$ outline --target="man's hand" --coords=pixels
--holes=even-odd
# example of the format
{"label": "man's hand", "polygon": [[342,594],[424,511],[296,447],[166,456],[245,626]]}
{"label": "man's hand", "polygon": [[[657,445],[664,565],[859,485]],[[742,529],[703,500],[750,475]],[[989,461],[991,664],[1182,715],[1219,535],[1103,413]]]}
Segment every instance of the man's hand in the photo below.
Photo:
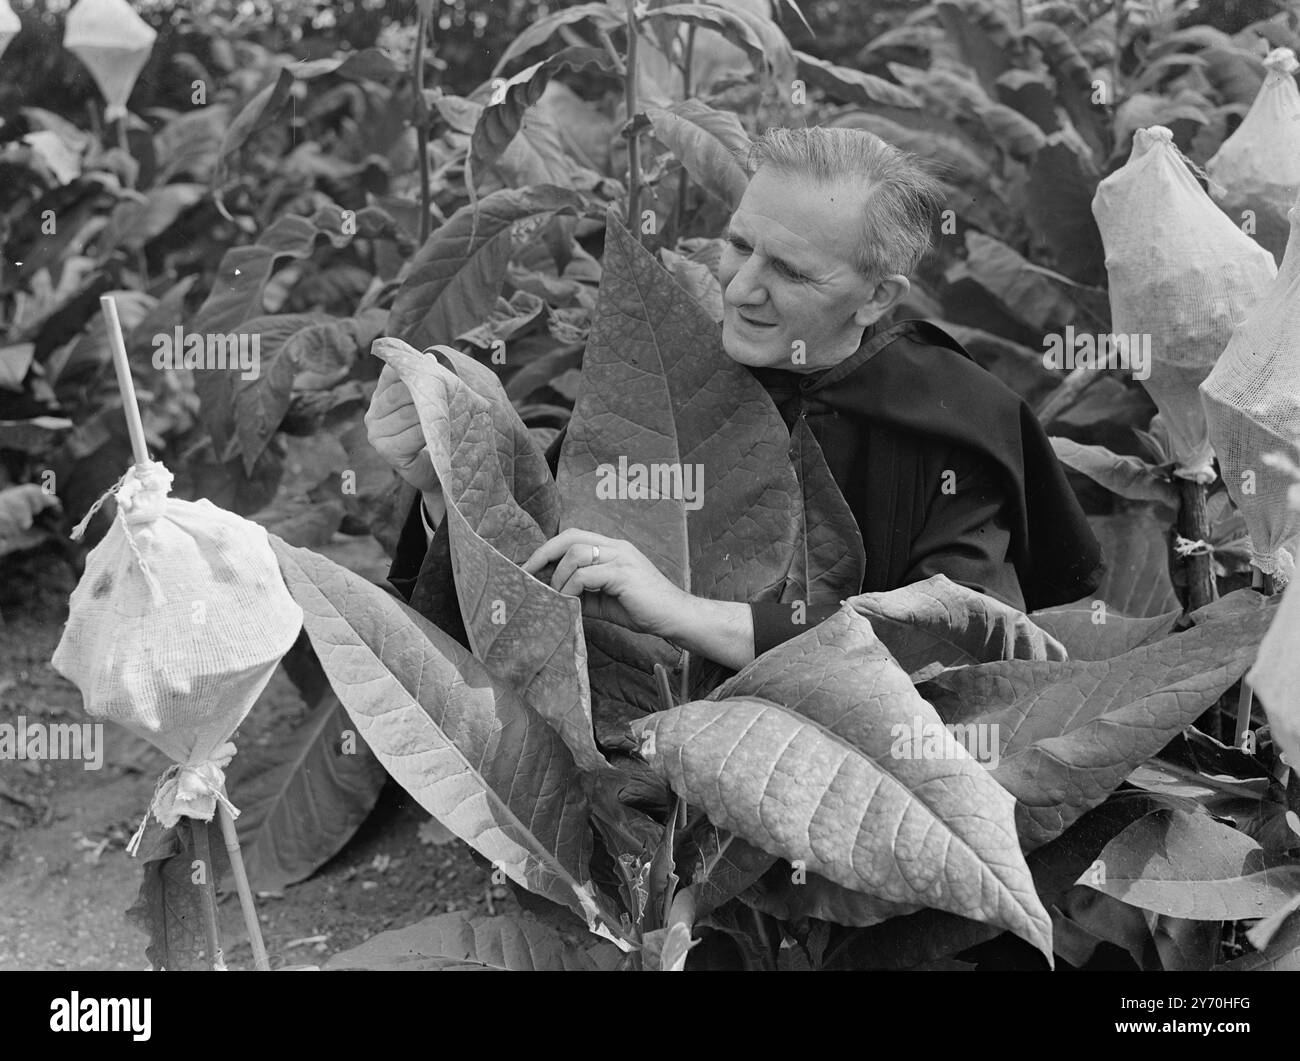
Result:
{"label": "man's hand", "polygon": [[368,438],[372,446],[404,479],[423,493],[441,493],[441,485],[432,464],[415,405],[408,389],[394,368],[385,364],[365,418]]}
{"label": "man's hand", "polygon": [[432,526],[438,526],[445,514],[445,503],[440,482],[433,467],[415,405],[409,391],[394,368],[385,364],[365,417],[368,439],[376,451],[408,482],[421,492],[423,503]]}
{"label": "man's hand", "polygon": [[692,596],[672,583],[631,543],[572,528],[545,542],[522,566],[524,571],[535,576],[549,564],[556,563],[549,585],[563,594],[581,597],[583,614],[664,638],[681,648],[737,670],[754,659],[753,620],[748,604],[708,600]]}
{"label": "man's hand", "polygon": [[574,528],[564,531],[538,548],[522,566],[524,571],[535,576],[551,563],[556,565],[549,579],[550,586],[563,594],[582,598],[584,614],[671,640],[676,635],[683,610],[694,599],[672,583],[631,543]]}

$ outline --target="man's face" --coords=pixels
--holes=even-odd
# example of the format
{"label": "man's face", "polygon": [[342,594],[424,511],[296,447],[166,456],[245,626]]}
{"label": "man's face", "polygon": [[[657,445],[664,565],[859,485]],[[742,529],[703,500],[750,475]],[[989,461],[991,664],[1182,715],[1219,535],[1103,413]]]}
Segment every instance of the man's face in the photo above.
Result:
{"label": "man's face", "polygon": [[834,365],[856,350],[864,327],[880,317],[893,300],[878,306],[873,297],[876,287],[853,265],[865,190],[845,182],[823,183],[765,168],[754,174],[729,224],[718,273],[724,295],[723,346],[729,357],[747,366],[810,370]]}

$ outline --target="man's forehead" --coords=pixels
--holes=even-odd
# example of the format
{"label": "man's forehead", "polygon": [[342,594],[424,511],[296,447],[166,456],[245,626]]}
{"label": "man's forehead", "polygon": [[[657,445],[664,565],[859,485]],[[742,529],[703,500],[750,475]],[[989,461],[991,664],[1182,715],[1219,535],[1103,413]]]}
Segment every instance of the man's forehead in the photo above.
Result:
{"label": "man's forehead", "polygon": [[753,177],[732,218],[731,228],[740,230],[753,241],[761,241],[767,248],[806,259],[812,255],[824,262],[833,259],[838,264],[852,264],[856,248],[858,220],[866,192],[862,185],[844,180],[822,181],[795,174],[762,169]]}

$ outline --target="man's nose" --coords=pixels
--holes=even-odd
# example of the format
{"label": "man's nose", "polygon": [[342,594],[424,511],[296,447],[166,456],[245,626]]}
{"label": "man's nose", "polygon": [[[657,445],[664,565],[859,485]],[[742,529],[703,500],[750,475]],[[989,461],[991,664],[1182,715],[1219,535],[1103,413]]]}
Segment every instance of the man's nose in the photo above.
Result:
{"label": "man's nose", "polygon": [[766,300],[766,292],[760,281],[760,268],[755,260],[755,256],[751,255],[745,261],[728,284],[724,292],[724,300],[733,305],[757,305]]}

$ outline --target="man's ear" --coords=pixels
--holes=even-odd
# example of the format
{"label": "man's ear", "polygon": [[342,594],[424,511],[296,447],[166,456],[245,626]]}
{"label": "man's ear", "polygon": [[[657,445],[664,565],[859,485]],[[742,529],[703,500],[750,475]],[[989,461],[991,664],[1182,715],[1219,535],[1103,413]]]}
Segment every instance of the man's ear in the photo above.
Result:
{"label": "man's ear", "polygon": [[873,324],[907,296],[910,290],[910,282],[907,277],[901,274],[892,274],[878,281],[868,301],[859,308],[854,317],[855,323],[864,328]]}

